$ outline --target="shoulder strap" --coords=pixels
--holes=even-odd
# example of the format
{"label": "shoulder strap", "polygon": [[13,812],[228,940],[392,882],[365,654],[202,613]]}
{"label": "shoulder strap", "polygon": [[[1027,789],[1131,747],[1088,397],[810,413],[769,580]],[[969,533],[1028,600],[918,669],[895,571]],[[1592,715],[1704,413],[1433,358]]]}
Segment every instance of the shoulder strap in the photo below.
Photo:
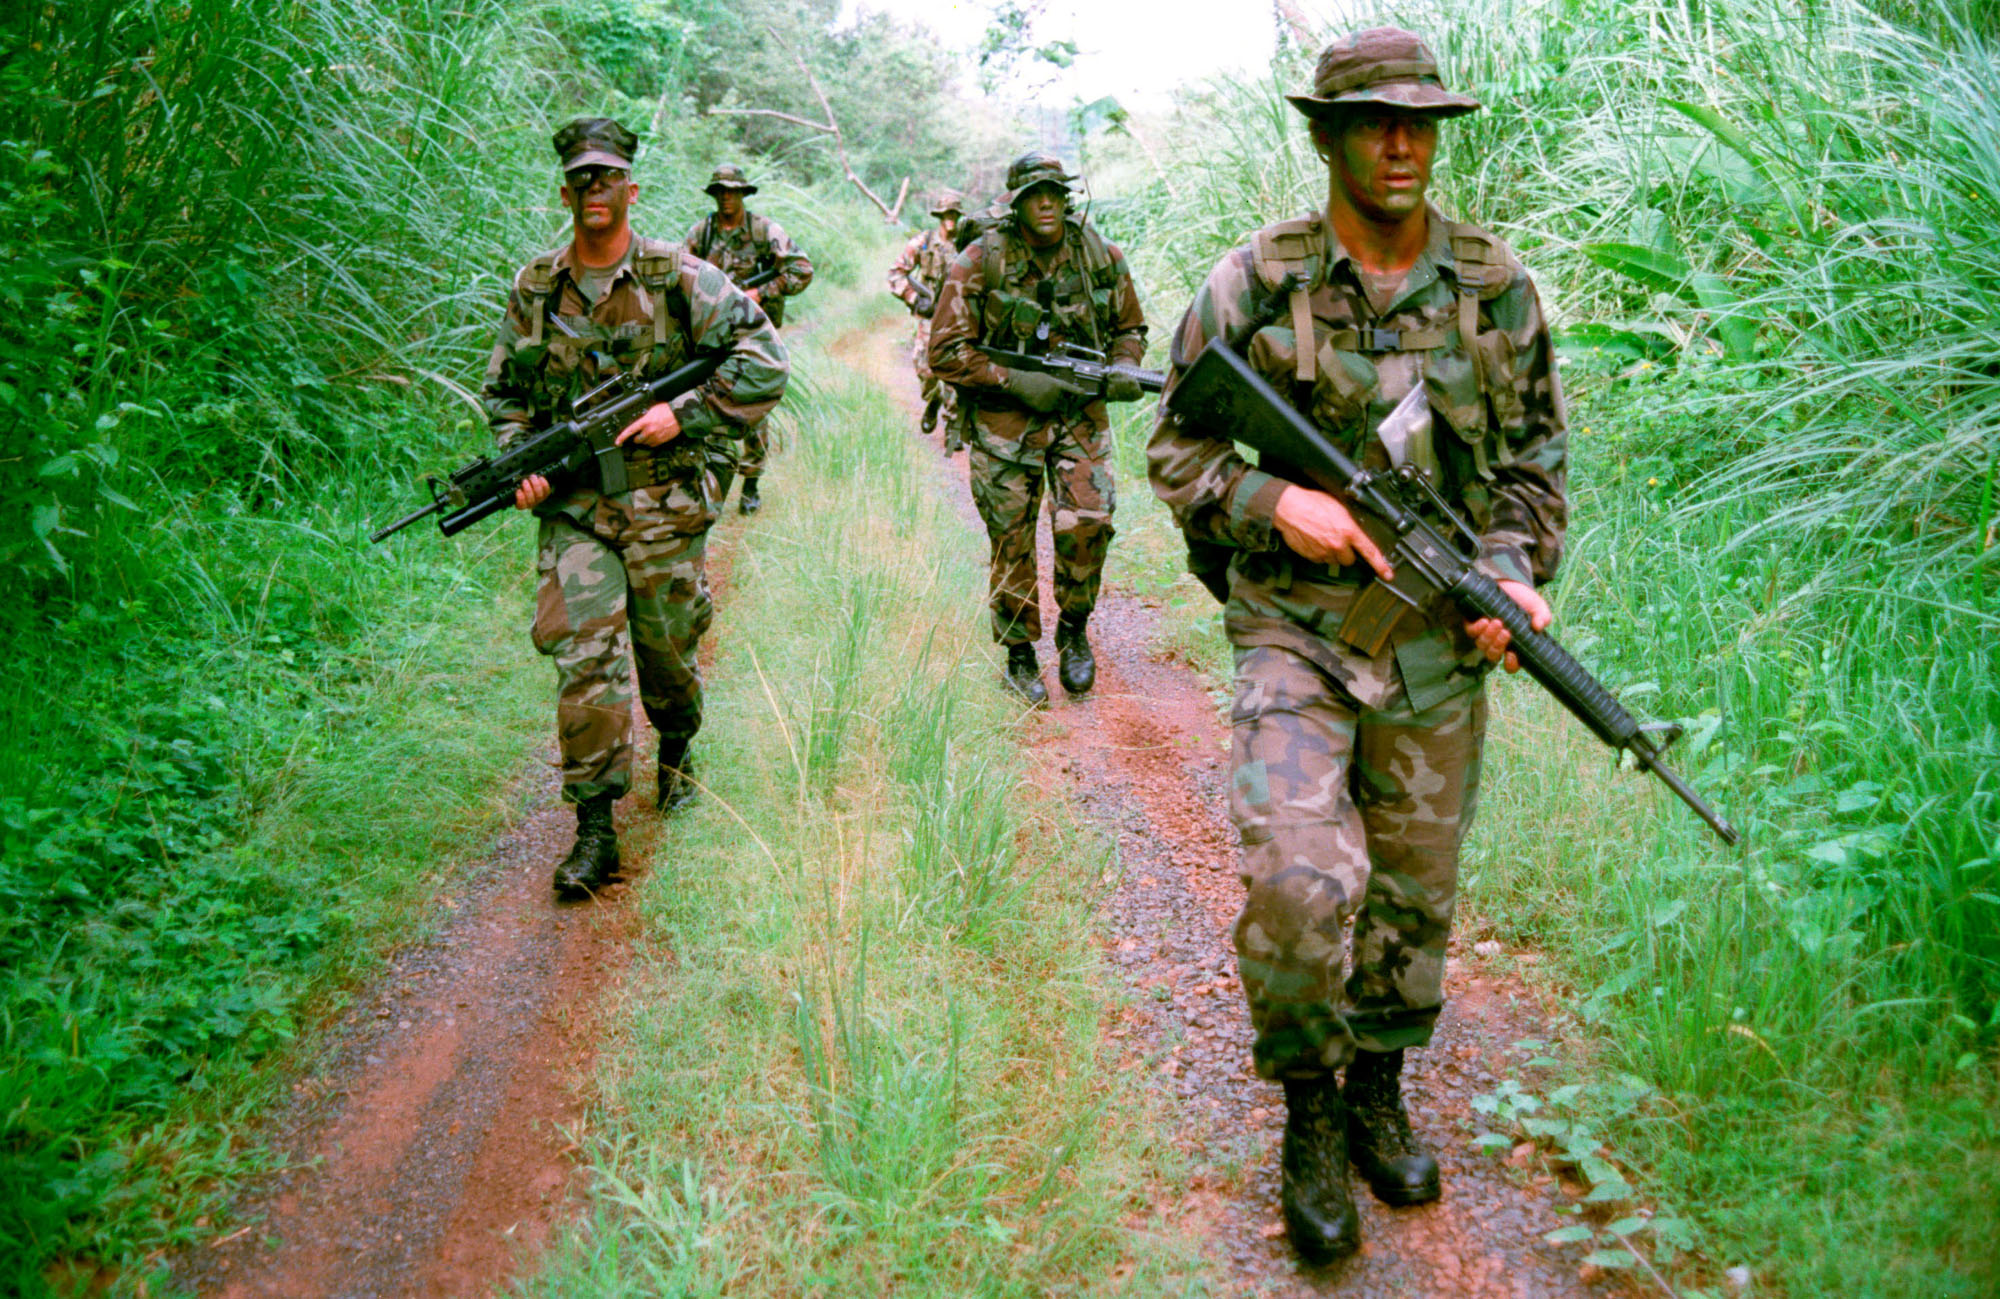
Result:
{"label": "shoulder strap", "polygon": [[545,319],[549,308],[549,300],[555,288],[554,264],[557,254],[552,250],[533,259],[520,273],[517,281],[519,289],[527,295],[526,312],[530,322],[528,342],[531,346],[538,345],[543,341]]}
{"label": "shoulder strap", "polygon": [[690,309],[678,283],[683,248],[667,241],[641,237],[633,261],[634,273],[653,297],[653,340],[656,347],[665,347],[667,340],[667,324],[670,314],[685,332],[689,329]]}
{"label": "shoulder strap", "polygon": [[703,216],[697,225],[695,236],[689,248],[693,255],[704,261],[709,261],[712,249],[714,233],[713,214]]}
{"label": "shoulder strap", "polygon": [[1458,282],[1459,328],[1461,343],[1471,360],[1475,377],[1481,390],[1486,391],[1490,385],[1483,352],[1478,344],[1478,302],[1492,300],[1505,291],[1512,278],[1510,254],[1504,242],[1490,232],[1470,223],[1448,220],[1447,227]]}
{"label": "shoulder strap", "polygon": [[1294,336],[1295,380],[1299,385],[1311,385],[1316,381],[1317,371],[1310,301],[1314,278],[1323,273],[1326,250],[1326,238],[1322,216],[1314,211],[1303,216],[1263,227],[1254,233],[1251,240],[1254,269],[1264,291],[1271,291],[1289,274],[1295,277],[1289,301]]}

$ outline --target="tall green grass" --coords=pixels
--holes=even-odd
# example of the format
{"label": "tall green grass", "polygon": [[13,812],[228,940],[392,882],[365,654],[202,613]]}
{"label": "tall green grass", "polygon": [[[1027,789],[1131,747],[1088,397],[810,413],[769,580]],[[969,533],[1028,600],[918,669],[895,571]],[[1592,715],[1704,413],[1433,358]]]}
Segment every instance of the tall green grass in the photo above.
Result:
{"label": "tall green grass", "polygon": [[[1604,769],[1596,744],[1526,686],[1503,688],[1490,800],[1467,867],[1473,923],[1548,950],[1587,1029],[1568,1103],[1590,1111],[1650,1194],[1695,1221],[1708,1259],[1745,1264],[1787,1294],[1981,1294],[2000,1276],[1985,1206],[2000,1193],[1994,1047],[2000,1039],[2000,618],[1993,504],[2000,376],[1991,356],[1999,270],[2000,52],[1968,6],[1893,18],[1858,4],[1491,3],[1386,13],[1438,41],[1451,85],[1472,88],[1489,110],[1451,125],[1437,172],[1443,206],[1499,230],[1526,255],[1556,316],[1572,399],[1574,531],[1555,599],[1564,636],[1636,709],[1688,725],[1680,761],[1747,834],[1741,854],[1720,854],[1676,804]],[[1115,207],[1154,301],[1171,313],[1214,259],[1256,225],[1319,203],[1325,176],[1275,89],[1303,82],[1303,63],[1288,58],[1268,84],[1218,84],[1186,98],[1173,132],[1173,171]],[[1713,1276],[1694,1262],[1675,1274],[1689,1287]],[[1213,649],[1212,621],[1184,635]]]}

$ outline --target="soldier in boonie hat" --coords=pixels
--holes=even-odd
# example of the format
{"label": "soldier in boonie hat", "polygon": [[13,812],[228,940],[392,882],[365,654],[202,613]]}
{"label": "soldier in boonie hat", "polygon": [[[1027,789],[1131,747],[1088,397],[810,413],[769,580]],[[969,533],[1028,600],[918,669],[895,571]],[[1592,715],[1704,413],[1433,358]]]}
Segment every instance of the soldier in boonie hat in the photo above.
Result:
{"label": "soldier in boonie hat", "polygon": [[630,171],[639,139],[630,131],[615,120],[607,118],[577,117],[554,132],[552,141],[565,173],[587,166],[611,167]]}
{"label": "soldier in boonie hat", "polygon": [[1035,151],[1023,155],[1011,164],[1006,177],[1006,190],[1000,197],[1000,202],[1011,207],[1030,190],[1043,185],[1055,185],[1067,193],[1077,177],[1067,172],[1060,159],[1049,153]]}
{"label": "soldier in boonie hat", "polygon": [[928,209],[930,215],[942,217],[948,214],[961,214],[963,210],[963,195],[955,189],[946,188],[938,191],[932,200]]}
{"label": "soldier in boonie hat", "polygon": [[1309,118],[1326,118],[1352,109],[1368,107],[1398,109],[1449,118],[1480,110],[1478,99],[1446,90],[1441,80],[1435,55],[1419,36],[1403,29],[1384,27],[1356,32],[1327,46],[1318,60],[1312,94],[1288,94],[1289,101]]}
{"label": "soldier in boonie hat", "polygon": [[733,164],[721,164],[713,171],[704,192],[714,196],[723,191],[733,191],[746,195],[759,192],[757,186],[749,181],[741,168]]}

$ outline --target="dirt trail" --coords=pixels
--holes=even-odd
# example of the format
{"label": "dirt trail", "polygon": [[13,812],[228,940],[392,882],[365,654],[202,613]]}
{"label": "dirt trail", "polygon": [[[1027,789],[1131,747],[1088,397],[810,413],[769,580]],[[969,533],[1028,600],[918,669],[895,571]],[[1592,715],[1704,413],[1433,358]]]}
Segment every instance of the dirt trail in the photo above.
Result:
{"label": "dirt trail", "polygon": [[[1248,1027],[1229,932],[1240,902],[1235,832],[1226,815],[1228,733],[1196,673],[1153,652],[1155,614],[1130,594],[1107,586],[1090,626],[1099,666],[1096,688],[1082,700],[1068,700],[1047,670],[1053,706],[1034,717],[1031,732],[1038,777],[1066,794],[1116,845],[1122,876],[1104,911],[1106,953],[1133,995],[1107,1026],[1108,1056],[1122,1070],[1145,1070],[1167,1105],[1193,1173],[1188,1185],[1156,1187],[1156,1210],[1226,1269],[1232,1293],[1250,1295],[1539,1297],[1620,1293],[1618,1276],[1582,1281],[1574,1251],[1547,1245],[1541,1235],[1576,1220],[1555,1210],[1570,1199],[1553,1177],[1511,1167],[1473,1150],[1474,1097],[1492,1090],[1528,1053],[1513,1044],[1546,1032],[1545,1014],[1525,985],[1454,938],[1446,1010],[1431,1048],[1412,1054],[1406,1081],[1417,1127],[1439,1153],[1447,1192],[1439,1204],[1397,1211],[1379,1205],[1355,1180],[1365,1233],[1362,1253],[1332,1270],[1301,1270],[1284,1237],[1278,1203],[1278,1149],[1284,1118],[1282,1090],[1254,1075]],[[868,364],[911,413],[912,435],[919,401],[900,335],[879,338]],[[982,554],[986,540],[970,501],[961,455],[942,477]],[[1040,542],[1044,611],[1054,610],[1047,528]],[[1123,511],[1146,509],[1144,481],[1119,483]]]}
{"label": "dirt trail", "polygon": [[[434,937],[401,949],[340,1020],[322,1030],[333,1039],[324,1062],[261,1136],[285,1156],[288,1167],[248,1192],[233,1217],[248,1222],[176,1260],[175,1283],[219,1299],[360,1299],[383,1296],[479,1296],[494,1292],[548,1240],[572,1201],[576,1125],[585,1116],[604,1009],[624,977],[637,927],[620,882],[590,904],[561,906],[552,899],[549,873],[574,836],[574,813],[560,801],[557,756],[552,743],[538,757],[529,814],[482,859],[458,871]],[[627,877],[640,874],[662,832],[652,805],[651,732],[639,717],[641,758],[633,792],[615,809]],[[710,578],[719,595],[729,580],[729,547],[711,547]]]}

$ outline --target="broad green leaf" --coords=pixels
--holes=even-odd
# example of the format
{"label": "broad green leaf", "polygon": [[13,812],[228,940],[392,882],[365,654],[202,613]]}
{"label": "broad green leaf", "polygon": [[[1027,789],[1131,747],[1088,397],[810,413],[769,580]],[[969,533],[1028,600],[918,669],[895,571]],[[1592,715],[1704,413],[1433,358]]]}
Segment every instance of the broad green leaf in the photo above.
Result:
{"label": "broad green leaf", "polygon": [[1545,1234],[1543,1238],[1547,1243],[1555,1245],[1571,1244],[1593,1239],[1595,1235],[1594,1229],[1586,1225],[1575,1225],[1554,1230]]}
{"label": "broad green leaf", "polygon": [[1636,281],[1647,288],[1685,298],[1693,305],[1700,305],[1687,295],[1691,268],[1676,255],[1639,245],[1615,242],[1599,242],[1581,245],[1581,251],[1593,261]]}
{"label": "broad green leaf", "polygon": [[1603,1203],[1631,1198],[1634,1193],[1631,1187],[1621,1177],[1596,1185],[1585,1198],[1585,1203]]}
{"label": "broad green leaf", "polygon": [[1612,1250],[1607,1249],[1594,1251],[1585,1257],[1585,1262],[1609,1270],[1631,1268],[1636,1261],[1629,1252],[1622,1250]]}
{"label": "broad green leaf", "polygon": [[1605,1230],[1616,1236],[1625,1237],[1645,1229],[1650,1225],[1649,1220],[1639,1216],[1630,1216],[1614,1221]]}
{"label": "broad green leaf", "polygon": [[1663,103],[1706,129],[1753,168],[1773,190],[1786,195],[1788,204],[1792,202],[1791,195],[1786,183],[1776,175],[1766,152],[1756,147],[1745,132],[1718,111],[1709,107],[1672,99],[1662,99]]}
{"label": "broad green leaf", "polygon": [[31,515],[31,528],[37,537],[44,539],[60,525],[61,517],[61,508],[59,504],[45,503],[35,507]]}

